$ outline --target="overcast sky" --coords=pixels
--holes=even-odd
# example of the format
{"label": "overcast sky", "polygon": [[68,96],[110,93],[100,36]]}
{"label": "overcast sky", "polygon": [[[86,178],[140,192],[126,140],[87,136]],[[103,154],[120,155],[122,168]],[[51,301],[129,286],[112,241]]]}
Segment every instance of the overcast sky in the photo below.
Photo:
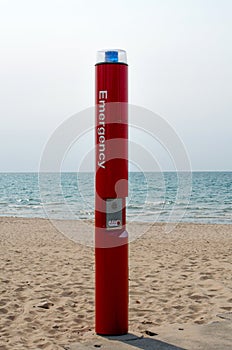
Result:
{"label": "overcast sky", "polygon": [[[232,0],[119,0],[115,1],[71,0],[0,0],[0,113],[1,117],[0,140],[0,171],[37,171],[43,147],[54,130],[70,116],[93,105],[94,101],[94,67],[97,49],[106,48],[121,48],[127,50],[129,67],[129,103],[144,107],[163,117],[174,129],[182,140],[188,152],[193,170],[232,170],[232,116],[232,47],[231,43],[232,31]],[[76,170],[71,164],[78,155],[78,145],[70,158],[65,170]],[[172,170],[168,162],[162,164],[163,170]],[[154,153],[161,157],[162,152],[154,146]],[[143,170],[153,170],[146,163]]]}

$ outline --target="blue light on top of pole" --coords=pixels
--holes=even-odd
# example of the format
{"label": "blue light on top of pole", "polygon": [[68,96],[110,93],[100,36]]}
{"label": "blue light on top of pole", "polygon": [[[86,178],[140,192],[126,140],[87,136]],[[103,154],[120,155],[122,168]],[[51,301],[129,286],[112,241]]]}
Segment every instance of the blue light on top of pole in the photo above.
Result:
{"label": "blue light on top of pole", "polygon": [[104,49],[97,52],[97,57],[96,64],[103,63],[122,63],[127,64],[127,57],[126,52],[125,50],[117,49]]}
{"label": "blue light on top of pole", "polygon": [[116,51],[106,51],[105,54],[105,62],[118,62],[118,52]]}

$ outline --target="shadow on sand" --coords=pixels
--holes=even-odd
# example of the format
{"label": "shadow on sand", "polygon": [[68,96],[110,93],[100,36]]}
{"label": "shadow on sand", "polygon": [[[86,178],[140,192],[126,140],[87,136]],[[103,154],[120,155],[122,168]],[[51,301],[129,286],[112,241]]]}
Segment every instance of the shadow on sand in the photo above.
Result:
{"label": "shadow on sand", "polygon": [[[130,333],[126,334],[128,335],[118,336],[102,336],[102,338],[119,342],[124,343],[133,347],[133,349],[135,348],[147,350],[187,350],[176,346],[159,340],[146,337],[140,337]],[[114,349],[112,345],[112,350]]]}

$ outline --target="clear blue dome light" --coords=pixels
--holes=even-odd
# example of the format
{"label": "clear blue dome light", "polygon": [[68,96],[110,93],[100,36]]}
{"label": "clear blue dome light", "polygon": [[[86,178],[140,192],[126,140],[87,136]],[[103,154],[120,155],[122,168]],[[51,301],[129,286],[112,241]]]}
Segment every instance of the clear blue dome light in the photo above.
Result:
{"label": "clear blue dome light", "polygon": [[96,64],[105,63],[122,63],[127,64],[127,57],[126,52],[125,50],[117,49],[102,49],[104,50],[99,50],[97,53],[97,57]]}
{"label": "clear blue dome light", "polygon": [[106,51],[105,54],[105,62],[118,62],[118,52],[116,51]]}

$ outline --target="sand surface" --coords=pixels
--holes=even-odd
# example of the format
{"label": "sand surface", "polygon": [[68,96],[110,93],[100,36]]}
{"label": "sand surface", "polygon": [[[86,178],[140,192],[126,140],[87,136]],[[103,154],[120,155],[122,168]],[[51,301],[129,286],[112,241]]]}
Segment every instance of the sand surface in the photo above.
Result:
{"label": "sand surface", "polygon": [[[73,342],[84,341],[94,333],[94,255],[93,248],[78,244],[68,239],[57,231],[47,219],[0,218],[0,349],[64,349],[65,345]],[[218,314],[232,312],[232,225],[179,224],[171,233],[165,233],[163,224],[154,224],[145,235],[130,244],[130,333],[145,334],[150,330],[155,331],[156,327],[167,327],[171,324],[188,325],[198,325],[205,324],[218,320]],[[81,223],[77,223],[77,229],[81,230]]]}

